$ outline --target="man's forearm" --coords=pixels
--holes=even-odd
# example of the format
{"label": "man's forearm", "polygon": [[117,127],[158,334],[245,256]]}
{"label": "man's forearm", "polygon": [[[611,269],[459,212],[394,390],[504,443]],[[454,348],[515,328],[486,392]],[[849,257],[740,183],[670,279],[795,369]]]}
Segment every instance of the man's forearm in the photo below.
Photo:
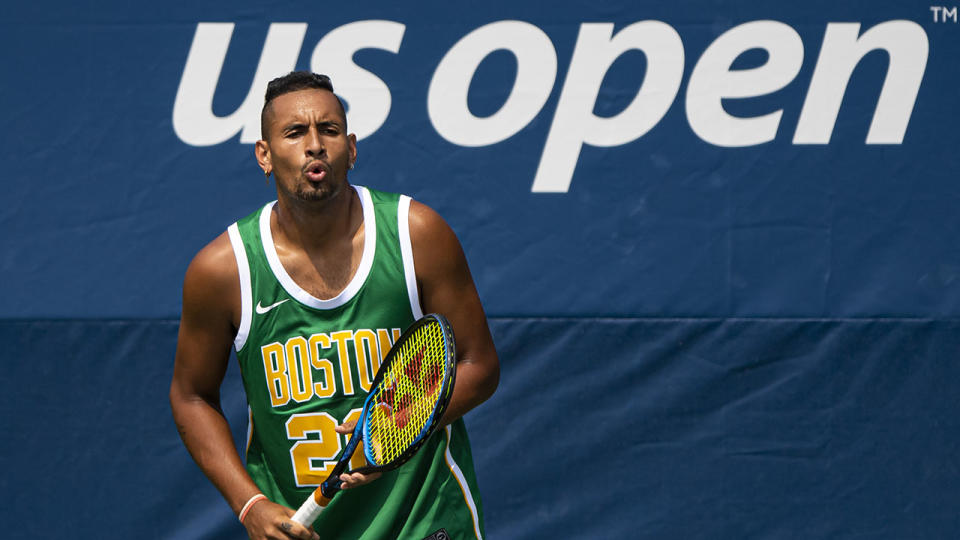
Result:
{"label": "man's forearm", "polygon": [[217,406],[200,398],[188,399],[179,399],[171,396],[171,404],[178,431],[185,445],[198,466],[221,493],[236,515],[247,500],[259,490],[247,473],[237,452],[227,420]]}
{"label": "man's forearm", "polygon": [[484,365],[467,362],[460,362],[457,367],[457,377],[450,403],[441,420],[442,425],[449,424],[462,416],[485,401],[493,394],[497,387],[499,379],[499,372]]}

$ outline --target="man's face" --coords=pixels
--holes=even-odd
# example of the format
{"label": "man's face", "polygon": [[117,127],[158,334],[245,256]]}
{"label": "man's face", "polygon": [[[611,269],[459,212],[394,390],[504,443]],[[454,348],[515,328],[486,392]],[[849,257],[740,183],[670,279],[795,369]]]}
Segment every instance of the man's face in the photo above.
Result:
{"label": "man's face", "polygon": [[318,89],[307,89],[280,95],[271,102],[267,125],[268,133],[264,133],[265,140],[258,141],[256,151],[259,162],[274,174],[278,189],[301,201],[320,201],[329,199],[339,193],[347,184],[347,171],[356,157],[356,136],[347,134],[341,107],[335,95],[329,91]]}

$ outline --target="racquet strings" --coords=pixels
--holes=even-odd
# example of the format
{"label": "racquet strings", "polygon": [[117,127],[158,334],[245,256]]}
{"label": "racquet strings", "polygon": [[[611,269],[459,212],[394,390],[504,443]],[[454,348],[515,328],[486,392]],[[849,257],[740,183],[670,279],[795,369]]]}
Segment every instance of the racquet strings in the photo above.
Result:
{"label": "racquet strings", "polygon": [[410,338],[400,345],[395,357],[389,364],[380,385],[375,389],[372,402],[376,404],[369,413],[366,443],[369,449],[368,459],[372,459],[374,465],[383,466],[400,457],[419,437],[432,420],[432,414],[440,398],[446,369],[448,365],[442,324],[432,322],[418,329]]}

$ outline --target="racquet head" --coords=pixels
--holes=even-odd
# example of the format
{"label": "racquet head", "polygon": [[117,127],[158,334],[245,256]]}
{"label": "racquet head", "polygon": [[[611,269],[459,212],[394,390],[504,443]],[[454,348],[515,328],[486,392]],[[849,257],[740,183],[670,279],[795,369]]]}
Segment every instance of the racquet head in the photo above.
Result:
{"label": "racquet head", "polygon": [[447,320],[440,314],[429,314],[418,320],[399,337],[384,359],[372,384],[353,435],[330,475],[299,508],[291,519],[303,524],[312,524],[341,487],[340,475],[346,468],[355,450],[361,442],[368,465],[350,471],[364,473],[390,470],[400,466],[413,456],[435,431],[452,395],[456,369],[455,341],[452,329]]}
{"label": "racquet head", "polygon": [[455,342],[452,330],[447,320],[440,314],[429,314],[415,322],[395,343],[382,363],[365,402],[361,418],[363,450],[369,466],[356,469],[356,472],[382,471],[396,468],[408,460],[432,434],[444,412],[452,394],[455,377]]}

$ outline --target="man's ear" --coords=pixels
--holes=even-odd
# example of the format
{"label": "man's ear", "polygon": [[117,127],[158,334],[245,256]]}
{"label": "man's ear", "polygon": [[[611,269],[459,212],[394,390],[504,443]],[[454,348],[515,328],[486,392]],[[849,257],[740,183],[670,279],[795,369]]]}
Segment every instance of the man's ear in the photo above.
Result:
{"label": "man's ear", "polygon": [[348,135],[348,140],[350,160],[349,163],[351,169],[353,168],[356,162],[358,156],[357,147],[357,140],[356,135],[352,133]]}
{"label": "man's ear", "polygon": [[255,144],[254,150],[257,161],[265,175],[269,176],[272,171],[271,156],[268,142],[264,140],[258,140]]}

